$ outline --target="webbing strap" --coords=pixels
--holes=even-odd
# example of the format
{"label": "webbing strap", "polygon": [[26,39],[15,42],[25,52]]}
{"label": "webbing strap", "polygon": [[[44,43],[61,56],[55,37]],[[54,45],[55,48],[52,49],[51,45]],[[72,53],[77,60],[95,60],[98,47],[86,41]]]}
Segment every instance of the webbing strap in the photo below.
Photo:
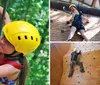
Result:
{"label": "webbing strap", "polygon": [[3,54],[7,57],[12,56],[14,54],[18,52],[16,51],[15,51],[10,54]]}

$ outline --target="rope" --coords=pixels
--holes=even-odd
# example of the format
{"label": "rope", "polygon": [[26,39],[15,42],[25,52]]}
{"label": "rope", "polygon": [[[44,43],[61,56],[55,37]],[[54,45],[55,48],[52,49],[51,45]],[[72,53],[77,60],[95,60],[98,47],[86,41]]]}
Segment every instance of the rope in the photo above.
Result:
{"label": "rope", "polygon": [[8,0],[4,0],[4,5],[3,9],[2,18],[0,20],[0,36],[1,34],[1,33],[3,25],[5,15],[8,2]]}

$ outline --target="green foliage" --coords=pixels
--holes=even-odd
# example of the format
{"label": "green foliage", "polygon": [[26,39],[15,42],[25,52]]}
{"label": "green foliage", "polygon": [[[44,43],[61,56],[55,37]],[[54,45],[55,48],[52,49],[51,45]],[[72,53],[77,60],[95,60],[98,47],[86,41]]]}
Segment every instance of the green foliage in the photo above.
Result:
{"label": "green foliage", "polygon": [[[9,14],[12,21],[19,20],[24,20],[29,22],[36,26],[40,33],[41,37],[41,44],[38,49],[34,52],[29,54],[28,56],[27,54],[28,63],[29,61],[30,70],[26,85],[48,85],[48,75],[49,69],[48,71],[49,67],[48,69],[49,63],[48,65],[49,61],[49,42],[48,44],[49,38],[49,28],[48,30],[49,26],[48,27],[49,23],[49,0],[9,0],[9,3],[7,7],[7,11]],[[2,7],[5,0],[0,0],[0,4]]]}

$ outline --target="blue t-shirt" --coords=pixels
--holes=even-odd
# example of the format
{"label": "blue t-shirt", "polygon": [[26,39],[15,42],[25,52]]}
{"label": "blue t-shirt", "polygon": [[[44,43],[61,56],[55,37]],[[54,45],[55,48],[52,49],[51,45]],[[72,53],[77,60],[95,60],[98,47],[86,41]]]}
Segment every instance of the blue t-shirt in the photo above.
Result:
{"label": "blue t-shirt", "polygon": [[77,23],[82,24],[82,16],[80,14],[76,14],[74,17],[74,19],[72,23]]}
{"label": "blue t-shirt", "polygon": [[72,23],[72,26],[75,26],[77,29],[77,31],[81,30],[85,30],[85,29],[82,22],[82,15],[80,14],[76,14],[74,17],[74,19]]}

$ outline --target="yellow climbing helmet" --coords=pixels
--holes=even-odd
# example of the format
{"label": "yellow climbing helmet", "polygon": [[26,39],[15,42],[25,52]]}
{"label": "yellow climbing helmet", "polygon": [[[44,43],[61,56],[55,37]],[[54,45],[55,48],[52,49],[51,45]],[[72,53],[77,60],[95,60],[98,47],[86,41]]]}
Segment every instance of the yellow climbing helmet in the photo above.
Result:
{"label": "yellow climbing helmet", "polygon": [[35,28],[37,27],[35,27],[31,24],[25,21],[13,21],[15,22],[11,22],[5,25],[3,29],[4,30],[4,34],[7,40],[14,46],[16,51],[19,52],[23,53],[25,55],[33,51],[39,46],[40,42],[40,35],[37,29]]}
{"label": "yellow climbing helmet", "polygon": [[70,6],[69,4],[69,10],[71,7],[75,7],[76,9],[76,5],[75,4],[71,4]]}

